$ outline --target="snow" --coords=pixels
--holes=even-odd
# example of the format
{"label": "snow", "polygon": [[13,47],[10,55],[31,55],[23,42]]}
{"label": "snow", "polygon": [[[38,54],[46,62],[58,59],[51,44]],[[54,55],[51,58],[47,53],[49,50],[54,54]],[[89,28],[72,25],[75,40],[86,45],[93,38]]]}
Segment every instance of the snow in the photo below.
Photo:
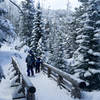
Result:
{"label": "snow", "polygon": [[96,73],[100,73],[100,70],[90,69],[89,70],[90,72],[94,74]]}
{"label": "snow", "polygon": [[88,53],[91,54],[93,54],[93,50],[91,49],[89,49]]}
{"label": "snow", "polygon": [[84,42],[84,40],[82,39],[78,40],[76,40],[76,43],[80,43],[80,44]]}
{"label": "snow", "polygon": [[0,88],[0,100],[12,100],[11,91],[9,87],[10,87],[9,84],[9,80],[5,79],[2,79],[2,83],[1,81],[0,86],[1,87],[3,88]]}
{"label": "snow", "polygon": [[100,2],[100,0],[95,0],[95,2]]}
{"label": "snow", "polygon": [[95,65],[95,62],[91,61],[87,62],[92,65]]}
{"label": "snow", "polygon": [[91,74],[88,70],[84,75],[84,77],[90,76]]}
{"label": "snow", "polygon": [[[100,34],[98,33],[96,33],[94,36],[98,38],[100,38]],[[97,30],[94,32],[100,32],[100,30]]]}
{"label": "snow", "polygon": [[6,19],[2,17],[0,17],[0,28],[1,26],[0,31],[0,38],[3,43],[5,39],[6,41],[10,42],[9,43],[13,41],[11,40],[15,39],[10,37],[15,37],[16,36],[16,32],[15,34],[14,29],[12,25],[9,20]]}
{"label": "snow", "polygon": [[100,53],[98,52],[94,52],[93,55],[98,56],[100,56]]}
{"label": "snow", "polygon": [[[66,97],[68,100],[72,100],[72,98],[71,98],[69,93],[65,90],[64,89],[60,89],[59,85],[58,87],[57,84],[54,80],[50,79],[47,78],[47,75],[46,75],[41,72],[40,74],[36,75],[35,74],[35,78],[30,78],[33,83],[36,87],[37,91],[36,89],[37,93],[36,91],[36,100],[41,100],[42,97],[42,100],[65,100]],[[43,81],[40,81],[41,80]]]}
{"label": "snow", "polygon": [[88,36],[84,35],[80,35],[75,38],[77,39],[88,38]]}
{"label": "snow", "polygon": [[100,24],[100,20],[96,22],[96,24]]}
{"label": "snow", "polygon": [[88,48],[84,46],[81,46],[77,49],[79,50],[83,49],[88,50]]}
{"label": "snow", "polygon": [[[12,93],[11,95],[12,91],[10,87],[10,84],[8,72],[8,68],[9,68],[11,64],[10,65],[11,61],[11,56],[14,55],[14,52],[10,52],[6,50],[8,49],[4,50],[0,50],[0,66],[2,66],[2,69],[6,78],[7,79],[2,79],[1,84],[0,82],[0,87],[3,87],[1,88],[0,89],[0,100],[12,100]],[[6,46],[6,48],[7,48],[7,47]]]}
{"label": "snow", "polygon": [[[72,97],[71,97],[69,92],[68,92],[64,89],[62,88],[61,90],[59,86],[57,86],[57,81],[56,83],[53,79],[49,79],[46,74],[45,75],[42,71],[41,73],[37,74],[36,73],[34,77],[31,77],[29,78],[33,84],[36,88],[36,100],[41,100],[42,97],[42,100],[65,100],[65,98],[68,98],[68,100],[73,100]],[[21,67],[22,65],[26,65],[27,64],[23,61],[26,61],[23,59],[21,59],[17,62],[24,62],[19,64]],[[21,69],[25,71],[26,67],[27,66],[25,66]]]}
{"label": "snow", "polygon": [[[42,97],[42,100],[65,100],[65,98],[68,98],[68,100],[72,100],[71,95],[70,97],[70,93],[69,93],[64,89],[60,89],[60,88],[54,80],[50,79],[47,78],[47,75],[45,75],[41,72],[40,74],[37,74],[36,73],[35,78],[34,77],[30,77],[30,79],[35,87],[36,87],[37,90],[36,95],[36,100],[41,100]],[[2,50],[1,52],[4,60],[5,59],[7,55],[8,57],[7,60],[4,61],[5,62],[6,62],[7,66],[5,67],[9,66],[8,68],[9,70],[9,68],[11,65],[12,64],[8,64],[10,63],[11,59],[9,58],[13,55],[12,51],[11,53],[6,51],[3,52]],[[9,84],[4,84],[8,86],[8,90],[10,91],[8,97],[7,95],[8,100],[11,100],[12,98],[12,90],[10,89],[10,82],[8,82]],[[25,61],[24,63],[25,59],[25,58],[23,59],[19,59],[19,63],[21,63],[18,65],[26,65]],[[21,66],[24,68],[21,68],[25,71],[23,72],[26,72],[26,66]],[[12,77],[15,72],[13,72],[10,77]],[[8,73],[7,69],[6,68],[5,73]],[[26,54],[21,55],[25,57],[26,57]],[[3,94],[0,94],[1,95],[5,98],[5,96]],[[16,80],[16,76],[15,78],[12,80]],[[11,67],[10,70],[9,71],[13,70],[12,69]],[[7,61],[8,59],[8,62],[7,64]],[[2,63],[2,64],[3,65],[4,63]],[[1,83],[0,86],[2,85]],[[10,59],[9,61],[8,58],[9,59]],[[6,78],[8,79],[10,78]],[[0,92],[1,93],[1,89]]]}
{"label": "snow", "polygon": [[10,77],[13,79],[9,82],[12,82],[10,83],[12,87],[15,83],[16,85],[16,81],[18,78],[18,76],[13,77],[15,78]]}
{"label": "snow", "polygon": [[[55,82],[52,78],[48,78],[46,74],[42,72],[38,73],[40,74],[35,74],[35,76],[33,77],[29,77],[29,78],[33,84],[36,88],[36,94],[35,92],[36,98],[36,100],[78,100],[80,99],[75,99],[70,96],[70,92],[69,92],[62,88],[57,85],[56,80]],[[1,65],[3,70],[6,77],[6,79],[2,79],[1,84],[0,82],[0,87],[3,87],[0,90],[0,100],[12,100],[12,90],[10,86],[10,83],[9,78],[12,77],[8,75],[12,73],[7,72],[12,70],[12,68],[9,69],[10,66],[11,68],[11,56],[14,56],[15,53],[19,55],[20,53],[21,59],[18,55],[16,58],[17,59],[19,64],[21,67],[21,68],[26,75],[26,67],[25,58],[27,54],[23,53],[21,53],[13,51],[5,50],[3,52],[3,48],[0,52],[0,62],[2,62]],[[99,100],[100,98],[100,91],[94,91],[92,92],[85,92],[81,93],[83,94],[83,99],[80,100]],[[87,71],[86,75],[90,74]],[[20,89],[20,87],[15,91],[15,92]],[[71,58],[71,60],[69,62],[73,60]],[[14,73],[13,71],[12,76]],[[91,71],[93,71],[92,68]],[[76,77],[74,76],[73,76],[74,78]]]}
{"label": "snow", "polygon": [[85,26],[84,24],[85,30],[94,30],[94,27],[89,26],[85,24]]}
{"label": "snow", "polygon": [[[4,64],[4,66],[2,66],[3,71],[5,75],[6,79],[3,78],[0,84],[0,87],[3,87],[1,88],[0,89],[0,100],[12,100],[12,97],[11,92],[9,79],[7,73],[7,66],[10,66],[8,64],[9,63],[9,59],[7,57],[6,55],[5,57],[6,52],[4,55],[4,51],[1,56],[0,54],[0,63],[2,61],[1,65],[2,64]],[[3,58],[1,61],[2,56]],[[7,63],[7,59],[8,61],[8,63]],[[1,51],[0,53],[1,55]],[[8,54],[9,56],[9,53]],[[5,59],[6,58],[6,61]],[[5,70],[4,71],[4,69],[5,69]]]}
{"label": "snow", "polygon": [[13,87],[12,96],[14,98],[20,97],[24,97],[24,95],[21,91],[21,93],[18,92],[22,89],[22,86],[20,85],[16,87]]}
{"label": "snow", "polygon": [[98,91],[94,91],[92,92],[85,92],[84,94],[85,98],[83,99],[88,100],[100,100],[100,92]]}

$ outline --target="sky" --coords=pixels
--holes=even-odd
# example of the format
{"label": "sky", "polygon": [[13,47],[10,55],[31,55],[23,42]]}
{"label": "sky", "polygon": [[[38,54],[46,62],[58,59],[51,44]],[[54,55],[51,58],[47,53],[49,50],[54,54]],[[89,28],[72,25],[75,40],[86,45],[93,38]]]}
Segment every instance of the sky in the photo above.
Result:
{"label": "sky", "polygon": [[[53,10],[62,9],[66,9],[67,7],[68,0],[39,0],[35,0],[36,3],[39,1],[41,2],[41,6],[46,9],[55,9]],[[77,1],[79,0],[69,0],[71,9],[74,10],[74,8],[79,6],[81,4]],[[18,0],[19,2],[23,0]]]}
{"label": "sky", "polygon": [[[67,4],[68,0],[40,0],[42,6],[47,9],[49,8],[50,9],[66,9],[67,8]],[[77,1],[79,0],[69,0],[71,9],[74,10],[74,8],[79,6],[81,4]],[[39,0],[34,0],[37,2]]]}

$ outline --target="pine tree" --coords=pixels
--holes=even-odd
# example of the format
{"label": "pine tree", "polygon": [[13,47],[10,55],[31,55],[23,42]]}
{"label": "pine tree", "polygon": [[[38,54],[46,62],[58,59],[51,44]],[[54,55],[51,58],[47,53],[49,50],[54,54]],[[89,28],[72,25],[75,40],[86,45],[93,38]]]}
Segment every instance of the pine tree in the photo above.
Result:
{"label": "pine tree", "polygon": [[83,1],[85,0],[81,1],[83,0],[80,1],[84,4],[86,4],[87,2],[88,6],[85,13],[83,14],[85,18],[84,23],[82,20],[83,26],[80,30],[80,31],[78,32],[83,33],[77,36],[77,41],[75,42],[79,43],[79,48],[77,49],[78,55],[77,63],[78,62],[76,65],[76,70],[75,70],[78,74],[79,72],[79,77],[84,80],[88,82],[89,84],[88,88],[91,89],[100,89],[100,84],[99,86],[100,78],[99,80],[100,75],[99,71],[100,67],[99,62],[100,64],[100,54],[99,56],[100,52],[100,38],[98,37],[99,33],[98,35],[98,29],[100,28],[99,23],[100,13],[99,15],[100,11],[99,6],[100,0],[91,0]]}
{"label": "pine tree", "polygon": [[22,9],[24,13],[24,15],[22,15],[22,29],[21,36],[23,37],[23,41],[30,47],[32,47],[31,43],[32,39],[31,38],[33,35],[32,30],[33,32],[34,15],[35,13],[34,5],[34,1],[32,0],[24,0],[26,1],[22,1],[22,8],[24,9]]}
{"label": "pine tree", "polygon": [[49,50],[49,42],[50,28],[50,24],[48,20],[49,19],[45,19],[45,17],[43,21],[44,21],[44,26],[43,31],[44,29],[41,39],[41,48],[40,46],[41,50],[41,56],[43,60],[43,61],[47,62],[48,56],[47,57]]}
{"label": "pine tree", "polygon": [[[14,38],[16,34],[15,35],[14,29],[12,25],[8,19],[6,19],[7,11],[6,9],[0,8],[0,45],[4,42],[8,42],[8,43],[12,42],[12,41]],[[0,1],[1,2],[3,2],[3,0]]]}
{"label": "pine tree", "polygon": [[41,38],[43,35],[43,28],[42,15],[42,10],[40,6],[40,3],[38,2],[36,11],[35,12],[34,22],[33,33],[34,34],[32,38],[32,49],[36,55],[36,56],[40,55],[39,50],[40,52],[39,47],[40,44],[39,43]]}
{"label": "pine tree", "polygon": [[[78,46],[79,48],[79,43],[77,43],[81,41],[78,41],[77,37],[83,34],[82,33],[81,31],[84,25],[85,24],[83,24],[86,19],[86,15],[85,15],[87,11],[88,10],[86,10],[88,6],[87,2],[83,3],[79,8],[75,8],[75,11],[72,15],[72,19],[71,23],[69,23],[70,28],[70,32],[68,42],[69,40],[68,44],[69,43],[68,51],[70,55],[74,60],[75,62],[79,62],[78,61],[79,57],[78,59],[79,52],[77,52]],[[74,73],[75,66],[74,68],[74,66],[78,63],[74,63],[76,64],[74,65],[72,65],[74,64],[70,65],[70,70],[69,71],[70,73]]]}
{"label": "pine tree", "polygon": [[64,71],[66,71],[66,69],[64,57],[64,48],[65,50],[64,45],[64,37],[62,32],[60,31],[55,34],[57,34],[56,47],[54,49],[54,55],[53,56],[55,57],[54,60],[55,61],[54,66]]}
{"label": "pine tree", "polygon": [[[65,30],[66,32],[65,28],[66,29],[63,25],[65,25],[64,21],[63,23],[64,19],[63,21],[63,16],[61,16],[58,14],[57,14],[54,19],[49,22],[51,22],[50,25],[51,23],[50,27],[49,38],[48,36],[49,40],[49,44],[48,42],[49,46],[49,53],[48,51],[49,56],[48,59],[48,63],[52,64],[53,66],[62,70],[65,71],[66,68],[65,63],[64,56],[65,58],[64,52],[65,54],[64,50],[65,52],[65,47],[66,41],[65,43],[66,37],[65,33],[66,34]],[[55,19],[56,17],[56,21]]]}
{"label": "pine tree", "polygon": [[50,22],[49,26],[50,32],[49,30],[48,43],[48,55],[49,55],[47,59],[47,63],[48,63],[54,66],[55,59],[53,58],[55,58],[54,55],[54,50],[55,52],[54,48],[56,44],[55,40],[56,32],[56,23],[54,23],[50,18],[49,21],[50,19],[49,24]]}
{"label": "pine tree", "polygon": [[71,30],[70,35],[70,40],[69,38],[71,45],[72,43],[72,49],[69,51],[73,51],[73,55],[76,56],[77,54],[77,52],[74,52],[77,50],[78,46],[79,46],[77,42],[79,41],[76,41],[76,38],[77,36],[82,34],[82,32],[80,30],[82,29],[84,21],[85,21],[85,19],[86,15],[85,17],[86,10],[88,6],[87,2],[83,3],[79,8],[75,8],[75,11],[72,15],[72,20],[70,24],[69,23],[70,27],[70,32]]}

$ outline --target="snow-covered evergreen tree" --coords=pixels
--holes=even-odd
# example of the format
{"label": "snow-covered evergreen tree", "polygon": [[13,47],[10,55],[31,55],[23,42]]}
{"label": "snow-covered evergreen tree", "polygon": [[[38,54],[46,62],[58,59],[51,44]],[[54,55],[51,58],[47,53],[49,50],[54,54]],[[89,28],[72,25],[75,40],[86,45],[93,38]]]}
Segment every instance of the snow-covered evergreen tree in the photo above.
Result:
{"label": "snow-covered evergreen tree", "polygon": [[68,57],[72,57],[72,56],[78,47],[78,43],[77,45],[76,40],[77,35],[82,34],[78,32],[82,27],[84,25],[79,22],[83,19],[81,17],[83,14],[84,10],[82,6],[80,6],[80,7],[75,9],[75,11],[72,15],[72,20],[69,24],[70,28],[69,26],[70,29],[68,30],[70,30],[68,38],[68,42],[69,44],[68,43],[69,46],[67,51],[69,52],[67,53],[71,55]]}
{"label": "snow-covered evergreen tree", "polygon": [[49,19],[45,19],[45,17],[43,21],[44,21],[44,26],[43,31],[44,29],[41,39],[41,48],[40,46],[41,50],[41,56],[43,60],[43,61],[47,62],[49,49],[49,42],[48,44],[49,37],[50,33],[49,35],[50,31],[50,24],[48,20]]}
{"label": "snow-covered evergreen tree", "polygon": [[55,16],[50,22],[49,34],[48,39],[49,37],[48,41],[49,49],[48,55],[49,53],[48,61],[46,61],[56,67],[65,71],[66,68],[65,63],[65,58],[64,60],[65,55],[64,55],[66,47],[66,39],[68,30],[67,29],[66,24],[64,20],[65,20],[65,15],[64,17],[61,13],[61,17],[60,14],[56,14]]}
{"label": "snow-covered evergreen tree", "polygon": [[83,27],[78,31],[83,34],[78,35],[76,39],[77,39],[76,42],[79,43],[79,48],[77,49],[78,57],[77,61],[76,62],[76,66],[75,64],[76,68],[76,73],[79,73],[79,77],[84,80],[88,82],[89,84],[88,88],[91,89],[100,89],[100,84],[99,86],[100,78],[99,80],[100,75],[99,70],[100,72],[100,39],[99,35],[100,25],[99,20],[100,22],[100,10],[99,3],[100,5],[100,0],[88,0],[86,1],[82,0],[80,1],[84,4],[88,4],[88,6],[85,13],[83,15],[85,20],[83,22],[83,20],[79,23],[83,23]]}
{"label": "snow-covered evergreen tree", "polygon": [[[83,3],[79,8],[75,8],[75,11],[72,15],[72,19],[71,23],[69,23],[70,28],[70,32],[68,40],[69,41],[68,44],[69,42],[69,47],[68,51],[71,56],[69,56],[73,58],[76,63],[78,59],[78,55],[79,53],[77,51],[77,50],[79,46],[79,44],[77,40],[77,36],[81,35],[82,33],[80,30],[83,28],[84,24],[83,24],[86,19],[86,16],[85,15],[87,10],[86,10],[88,6],[87,2]],[[70,71],[68,72],[73,73],[74,69],[73,65],[70,65],[70,70],[69,68]]]}
{"label": "snow-covered evergreen tree", "polygon": [[32,46],[32,49],[36,55],[36,56],[40,55],[40,51],[41,51],[39,48],[40,43],[39,45],[40,39],[43,35],[43,27],[42,14],[42,10],[40,6],[40,4],[38,1],[37,7],[35,13],[34,19],[34,23],[33,26],[34,24],[33,30],[33,34],[34,34],[32,38],[32,44],[31,42]]}
{"label": "snow-covered evergreen tree", "polygon": [[[8,42],[8,43],[12,42],[12,41],[14,38],[16,34],[15,35],[14,29],[12,25],[8,19],[6,19],[7,10],[3,8],[0,8],[0,45],[4,42]],[[1,3],[3,0],[0,1]]]}
{"label": "snow-covered evergreen tree", "polygon": [[47,63],[48,63],[54,66],[54,61],[55,63],[54,56],[54,48],[56,44],[55,42],[56,30],[56,25],[53,20],[53,23],[51,19],[49,22],[50,23],[49,28],[50,29],[48,39],[48,55],[49,55],[47,59]]}
{"label": "snow-covered evergreen tree", "polygon": [[56,40],[57,38],[56,43],[56,47],[54,49],[54,54],[53,52],[54,55],[52,56],[56,57],[54,59],[54,66],[64,71],[66,71],[66,69],[64,57],[64,48],[65,50],[64,43],[64,37],[62,32],[60,31],[59,31],[55,34],[57,34],[57,36]]}
{"label": "snow-covered evergreen tree", "polygon": [[23,36],[23,39],[26,44],[30,47],[32,47],[31,42],[31,38],[33,35],[32,30],[33,32],[34,15],[35,13],[34,5],[34,1],[32,0],[24,0],[26,1],[22,1],[22,8],[24,9],[22,9],[24,13],[24,15],[22,15],[22,29],[21,36]]}

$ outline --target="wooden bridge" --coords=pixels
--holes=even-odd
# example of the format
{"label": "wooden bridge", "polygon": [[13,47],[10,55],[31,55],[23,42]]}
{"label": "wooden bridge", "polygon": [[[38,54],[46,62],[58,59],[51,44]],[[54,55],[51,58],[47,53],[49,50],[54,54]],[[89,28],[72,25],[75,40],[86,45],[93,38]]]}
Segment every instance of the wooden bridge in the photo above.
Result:
{"label": "wooden bridge", "polygon": [[[9,69],[9,70],[12,74],[10,79],[11,81],[11,87],[12,87],[14,91],[13,90],[13,94],[12,96],[13,100],[21,99],[22,98],[26,98],[26,100],[36,100],[35,97],[35,93],[37,90],[34,85],[34,82],[32,85],[32,83],[26,75],[22,72],[21,67],[21,65],[20,67],[16,59],[12,57],[12,64],[10,68]],[[72,76],[56,68],[45,63],[43,63],[41,69],[43,72],[47,74],[48,78],[52,78],[53,79],[57,82],[58,86],[62,87],[66,89],[66,91],[70,92],[73,97],[76,98],[81,98],[81,89],[79,88],[79,84],[77,80],[73,79]]]}

